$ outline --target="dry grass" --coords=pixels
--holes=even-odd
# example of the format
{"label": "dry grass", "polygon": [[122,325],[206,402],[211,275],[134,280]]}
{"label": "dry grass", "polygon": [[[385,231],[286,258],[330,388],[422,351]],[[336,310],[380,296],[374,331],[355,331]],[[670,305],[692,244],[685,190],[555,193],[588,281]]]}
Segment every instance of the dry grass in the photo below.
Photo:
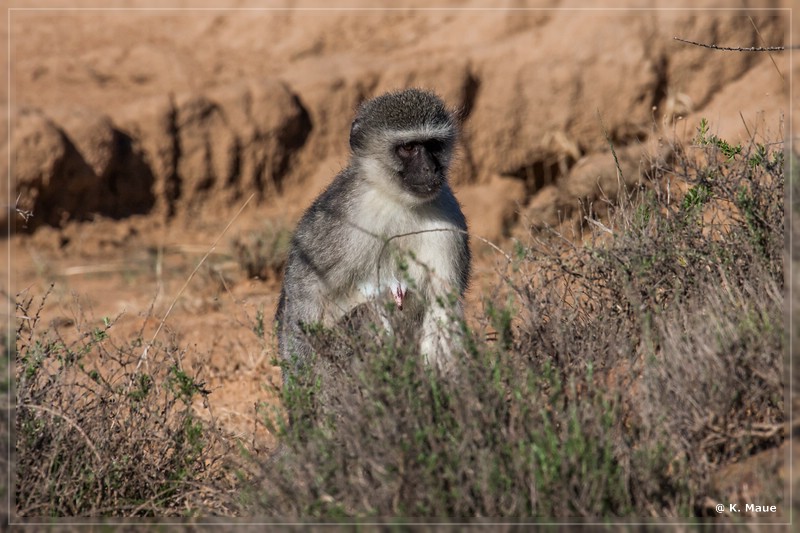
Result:
{"label": "dry grass", "polygon": [[249,278],[257,278],[263,280],[275,280],[280,278],[287,257],[289,245],[292,236],[291,229],[284,224],[268,221],[262,229],[234,238],[231,244],[238,262],[244,270]]}

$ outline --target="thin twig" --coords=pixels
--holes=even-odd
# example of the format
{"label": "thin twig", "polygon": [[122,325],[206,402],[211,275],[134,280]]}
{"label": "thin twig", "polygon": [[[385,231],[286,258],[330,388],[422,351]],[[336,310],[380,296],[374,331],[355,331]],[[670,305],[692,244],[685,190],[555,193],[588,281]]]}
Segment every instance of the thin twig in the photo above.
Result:
{"label": "thin twig", "polygon": [[65,415],[47,407],[39,405],[27,403],[18,404],[18,407],[26,408],[43,411],[60,418],[67,422],[68,424],[79,432],[86,442],[98,461],[98,465],[102,465],[102,459],[91,440],[77,423]]}
{"label": "thin twig", "polygon": [[613,142],[607,130],[603,121],[602,116],[599,109],[597,109],[596,113],[605,137],[611,151],[614,160],[617,173],[617,178],[618,182],[624,181],[624,177],[619,161]]}
{"label": "thin twig", "polygon": [[383,255],[388,245],[392,240],[403,237],[433,232],[441,232],[445,231],[457,233],[465,235],[483,242],[505,257],[509,264],[513,262],[511,256],[489,240],[479,236],[471,234],[464,230],[453,228],[436,228],[432,229],[428,229],[415,231],[394,235],[386,239],[383,243],[378,257],[376,273],[378,286],[380,286],[380,268]]}
{"label": "thin twig", "polygon": [[[762,43],[762,44],[766,45],[766,41],[765,41],[752,18],[752,17],[748,16],[748,20],[749,19],[755,31]],[[768,55],[776,70],[784,83],[785,83],[785,79],[772,55],[768,49]]]}
{"label": "thin twig", "polygon": [[781,46],[757,47],[724,47],[713,44],[709,44],[701,43],[681,38],[674,36],[673,39],[682,42],[706,48],[722,51],[753,52],[762,52],[785,51],[787,47]]}
{"label": "thin twig", "polygon": [[183,285],[173,300],[159,324],[149,343],[147,343],[138,361],[135,369],[131,376],[126,390],[126,394],[132,385],[136,374],[138,373],[142,363],[146,360],[149,349],[154,342],[172,311],[174,307],[188,285],[200,268],[215,249],[218,243],[255,195],[254,192],[243,204],[238,211],[214,241],[206,253],[201,259],[188,277]]}
{"label": "thin twig", "polygon": [[748,138],[753,139],[753,136],[750,131],[749,127],[748,127],[741,111],[742,110],[739,110],[739,114],[743,124],[748,136]]}
{"label": "thin twig", "polygon": [[599,228],[599,229],[608,233],[612,235],[614,234],[613,230],[612,230],[597,220],[591,218],[587,216],[583,218],[588,222],[594,225]]}

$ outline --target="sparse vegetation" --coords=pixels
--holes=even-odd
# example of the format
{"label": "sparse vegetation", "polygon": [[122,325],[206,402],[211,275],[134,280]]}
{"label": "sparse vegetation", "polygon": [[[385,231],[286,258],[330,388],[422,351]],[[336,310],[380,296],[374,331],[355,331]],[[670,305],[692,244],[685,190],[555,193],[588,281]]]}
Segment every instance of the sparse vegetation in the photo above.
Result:
{"label": "sparse vegetation", "polygon": [[202,383],[180,366],[183,354],[174,342],[152,344],[148,349],[146,364],[139,366],[145,345],[141,335],[118,343],[113,336],[114,319],[104,318],[98,325],[89,327],[86,318],[78,319],[76,340],[67,341],[54,329],[48,329],[40,323],[40,313],[48,295],[36,300],[33,296],[21,294],[17,302],[18,325],[15,363],[16,395],[15,502],[18,517],[99,516],[177,516],[231,513],[237,501],[228,494],[223,466],[225,455],[231,453],[212,425],[197,418],[192,403],[208,394]]}
{"label": "sparse vegetation", "polygon": [[258,278],[264,280],[276,279],[280,276],[285,263],[292,234],[291,229],[284,224],[270,221],[261,229],[233,239],[232,246],[237,260],[250,278]]}
{"label": "sparse vegetation", "polygon": [[[708,504],[721,498],[709,480],[714,470],[781,443],[784,438],[783,356],[787,337],[784,320],[784,170],[782,144],[754,143],[733,146],[713,135],[703,120],[691,147],[676,147],[670,164],[659,162],[638,188],[622,193],[600,225],[588,225],[582,241],[547,231],[515,244],[475,327],[460,326],[466,335],[465,355],[452,379],[443,379],[422,364],[413,343],[375,327],[338,331],[310,328],[324,364],[296,377],[281,391],[283,406],[260,406],[264,424],[281,438],[279,451],[268,461],[255,457],[235,488],[220,464],[236,452],[191,407],[207,393],[201,380],[181,366],[181,347],[173,341],[151,345],[146,366],[136,368],[144,346],[142,338],[115,341],[113,319],[77,322],[77,340],[69,341],[40,323],[33,296],[19,294],[15,357],[16,397],[16,513],[21,516],[267,515],[289,518],[390,517],[682,517],[715,514]],[[275,230],[235,244],[248,276],[270,277],[279,271],[289,232]],[[270,337],[262,309],[251,328],[260,339]],[[355,373],[334,372],[342,359],[358,361]],[[782,489],[772,485],[770,504],[781,505]]]}
{"label": "sparse vegetation", "polygon": [[[783,323],[784,178],[782,144],[731,145],[710,133],[704,120],[692,148],[676,149],[671,166],[655,165],[656,172],[619,198],[601,227],[576,244],[560,235],[537,235],[515,247],[514,262],[506,266],[495,298],[486,301],[484,323],[469,334],[468,349],[454,379],[442,380],[422,365],[412,347],[375,329],[369,341],[338,342],[320,356],[327,362],[346,355],[362,362],[356,375],[329,378],[330,365],[290,382],[283,392],[284,405],[294,423],[289,427],[278,412],[265,422],[280,430],[284,448],[276,461],[264,468],[259,501],[265,514],[294,517],[383,516],[461,517],[688,516],[716,514],[707,502],[722,498],[709,483],[712,470],[782,442],[784,415],[782,365],[786,336]],[[780,500],[780,488],[772,487],[774,497]]]}

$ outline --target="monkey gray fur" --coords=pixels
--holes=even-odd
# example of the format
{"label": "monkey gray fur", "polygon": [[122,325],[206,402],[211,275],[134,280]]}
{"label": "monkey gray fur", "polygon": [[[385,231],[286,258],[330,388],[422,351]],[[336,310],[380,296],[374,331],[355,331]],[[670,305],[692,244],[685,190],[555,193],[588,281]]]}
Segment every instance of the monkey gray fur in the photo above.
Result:
{"label": "monkey gray fur", "polygon": [[[435,94],[417,88],[380,95],[363,103],[358,109],[350,131],[351,158],[348,165],[312,204],[301,219],[291,242],[282,290],[276,314],[280,354],[283,359],[294,363],[284,370],[284,381],[311,357],[312,349],[303,325],[321,324],[330,327],[356,307],[366,302],[393,297],[401,311],[409,291],[424,303],[423,311],[419,313],[420,352],[425,361],[441,369],[447,369],[460,345],[448,329],[453,317],[462,315],[461,300],[468,283],[471,259],[465,218],[447,182],[449,168],[458,134],[457,120]],[[459,296],[453,310],[442,304],[451,295]],[[407,268],[399,268],[398,257],[404,257]]]}

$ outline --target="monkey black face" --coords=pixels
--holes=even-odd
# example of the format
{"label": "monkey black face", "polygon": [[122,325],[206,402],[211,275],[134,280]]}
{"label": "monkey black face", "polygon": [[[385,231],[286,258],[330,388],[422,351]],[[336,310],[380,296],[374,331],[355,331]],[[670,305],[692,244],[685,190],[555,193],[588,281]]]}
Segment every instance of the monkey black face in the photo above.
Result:
{"label": "monkey black face", "polygon": [[422,198],[434,197],[440,190],[445,181],[446,177],[443,161],[444,153],[444,143],[438,140],[430,139],[431,140],[406,142],[395,147],[395,153],[401,164],[402,169],[399,173],[401,184],[404,189],[416,196]]}

